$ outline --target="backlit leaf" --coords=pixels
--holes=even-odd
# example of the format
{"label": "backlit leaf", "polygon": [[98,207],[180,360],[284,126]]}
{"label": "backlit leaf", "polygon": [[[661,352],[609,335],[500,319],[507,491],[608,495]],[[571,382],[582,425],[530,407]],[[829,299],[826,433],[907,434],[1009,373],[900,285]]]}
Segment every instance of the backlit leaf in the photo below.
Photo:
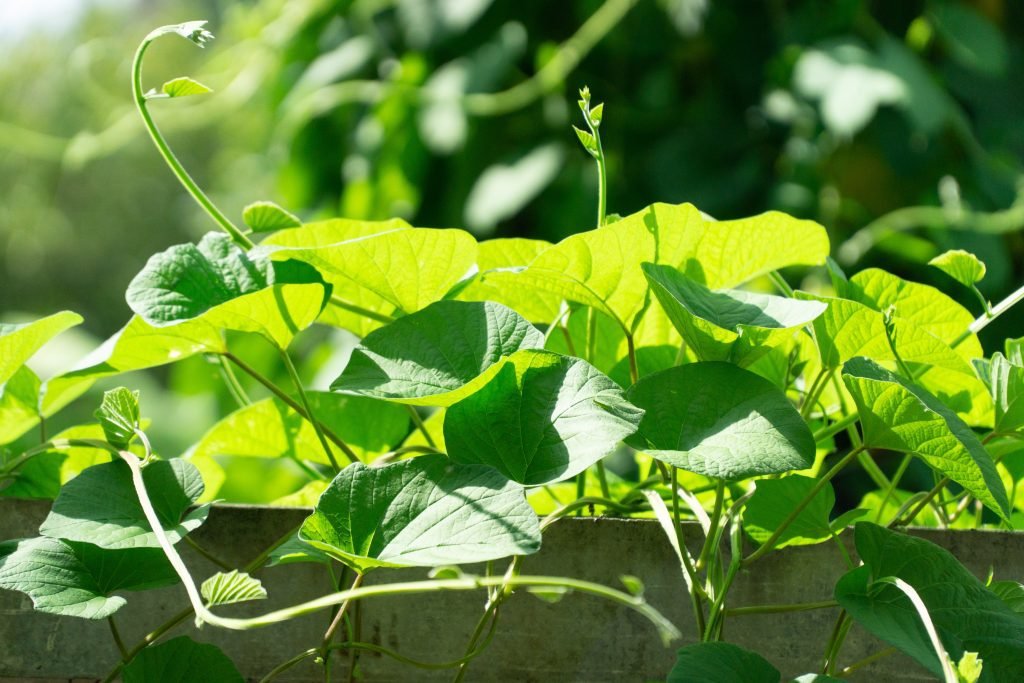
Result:
{"label": "backlit leaf", "polygon": [[655,458],[685,470],[711,477],[731,480],[808,468],[813,463],[815,452],[814,440],[808,427],[785,395],[765,379],[728,363],[702,362],[679,366],[645,377],[627,392],[627,399],[646,411],[640,425],[640,434],[649,446],[643,450]]}
{"label": "backlit leaf", "polygon": [[299,538],[359,571],[388,566],[435,566],[492,560],[515,554],[530,554],[540,548],[540,532],[537,518],[526,502],[523,489],[488,466],[455,464],[443,455],[426,455],[375,468],[356,464],[348,466],[337,475],[322,496],[313,514],[303,523]]}
{"label": "backlit leaf", "polygon": [[967,287],[971,287],[984,278],[986,271],[986,266],[978,257],[969,252],[957,249],[944,252],[927,263],[941,270],[951,277]]}
{"label": "backlit leaf", "polygon": [[924,390],[865,358],[856,358],[843,365],[842,378],[858,407],[866,445],[918,455],[935,470],[959,484],[1003,518],[1008,516],[1008,503],[1005,491],[990,457],[972,430],[948,408]]}
{"label": "backlit leaf", "polygon": [[540,348],[543,344],[543,335],[518,314],[502,305],[486,302],[440,301],[414,314],[403,317],[368,335],[353,352],[348,365],[332,385],[332,390],[351,395],[360,395],[418,405],[450,405],[485,383],[499,368],[501,360],[520,349]]}
{"label": "backlit leaf", "polygon": [[[752,539],[759,543],[767,541],[799,503],[810,493],[816,482],[814,478],[797,475],[791,475],[778,479],[761,479],[756,482],[754,494],[748,502],[743,513],[743,528]],[[833,533],[829,518],[836,499],[831,485],[826,485],[812,498],[810,502],[789,525],[775,543],[774,548],[780,548],[791,545],[811,545],[830,539]]]}
{"label": "backlit leaf", "polygon": [[34,372],[26,366],[20,366],[0,387],[0,444],[10,443],[38,424],[40,419],[38,407],[41,382]]}
{"label": "backlit leaf", "polygon": [[[159,544],[145,516],[133,486],[129,467],[124,461],[118,460],[88,468],[65,485],[40,528],[41,535],[53,538],[85,542],[109,549],[140,548],[158,548]],[[201,506],[188,513],[188,509],[203,492],[203,482],[196,468],[183,459],[152,462],[143,469],[143,479],[155,509],[171,542],[175,543],[204,522],[210,506]]]}
{"label": "backlit leaf", "polygon": [[551,293],[507,285],[507,280],[491,279],[492,273],[515,272],[524,269],[541,253],[552,246],[548,241],[519,238],[501,238],[479,242],[477,264],[480,272],[457,295],[458,299],[469,301],[493,301],[508,306],[530,321],[548,323],[554,320],[560,312],[561,297]]}
{"label": "backlit leaf", "polygon": [[267,594],[260,581],[246,573],[233,570],[229,572],[220,572],[204,581],[201,586],[201,594],[208,607],[265,599]]}
{"label": "backlit leaf", "polygon": [[139,392],[130,390],[124,387],[104,392],[102,403],[94,415],[99,421],[107,442],[119,449],[126,448],[135,437],[139,422]]}
{"label": "backlit leaf", "polygon": [[271,201],[258,201],[246,206],[243,210],[243,222],[256,233],[273,232],[284,229],[301,227],[301,219]]}
{"label": "backlit leaf", "polygon": [[643,412],[627,402],[620,387],[585,361],[545,351],[529,350],[515,353],[485,385],[447,410],[444,425],[445,444],[450,457],[457,462],[490,465],[509,478],[524,485],[548,484],[572,477],[615,450],[620,442],[635,432]]}
{"label": "backlit leaf", "polygon": [[179,77],[166,82],[161,86],[161,92],[171,98],[177,98],[190,96],[207,94],[213,92],[211,88],[195,80],[188,77]]}
{"label": "backlit leaf", "polygon": [[18,368],[36,353],[46,342],[67,329],[81,323],[83,319],[78,314],[68,311],[64,311],[29,323],[19,324],[0,324],[0,385],[4,384],[16,372]]}

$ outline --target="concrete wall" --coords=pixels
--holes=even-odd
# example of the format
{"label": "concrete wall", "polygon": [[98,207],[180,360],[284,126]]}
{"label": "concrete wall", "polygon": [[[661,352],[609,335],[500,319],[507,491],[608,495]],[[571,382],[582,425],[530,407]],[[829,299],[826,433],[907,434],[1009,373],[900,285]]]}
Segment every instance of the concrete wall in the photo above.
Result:
{"label": "concrete wall", "polygon": [[[664,649],[652,626],[635,613],[589,595],[570,595],[553,605],[521,592],[503,606],[497,634],[489,649],[472,663],[467,681],[579,682],[662,681],[674,662],[674,647],[696,640],[695,630],[680,571],[660,526],[646,520],[599,520],[571,518],[559,522],[546,531],[542,551],[524,561],[523,573],[577,577],[621,588],[618,577],[629,573],[644,580],[647,599],[684,631],[684,640]],[[0,681],[102,679],[118,659],[106,623],[36,614],[26,596],[0,590]],[[483,591],[371,599],[362,604],[363,640],[381,644],[418,659],[438,661],[460,658],[485,602]],[[738,578],[730,594],[729,606],[828,600],[845,564],[833,543],[772,553]],[[800,613],[733,617],[726,623],[726,639],[760,652],[788,676],[816,671],[838,609]],[[277,664],[319,643],[329,618],[323,613],[249,632],[229,632],[208,626],[198,631],[189,620],[172,631],[216,644],[225,650],[248,679],[257,680]],[[227,506],[216,508],[194,539],[240,567],[305,517],[306,511]],[[949,549],[978,576],[985,576],[991,567],[1004,568],[1001,578],[1022,578],[1005,572],[1007,561],[1019,568],[1024,554],[1024,533],[922,531],[917,533]],[[224,609],[225,613],[256,614],[331,592],[328,576],[320,565],[292,565],[264,570],[260,575],[270,596],[266,601]],[[129,645],[187,605],[183,588],[177,586],[144,593],[127,593],[128,604],[115,617]],[[383,656],[364,652],[358,658],[364,681],[451,681],[452,672],[412,669]],[[0,539],[34,536],[49,507],[47,503],[0,499]],[[849,680],[870,681],[933,680],[901,654],[884,659]],[[846,665],[885,647],[855,626],[842,651],[841,660]],[[370,575],[368,582],[426,579],[426,570],[381,570]],[[278,679],[284,681],[322,681],[322,671],[309,660]],[[185,558],[199,579],[217,570],[182,543]],[[688,538],[697,544],[700,530],[689,527]]]}

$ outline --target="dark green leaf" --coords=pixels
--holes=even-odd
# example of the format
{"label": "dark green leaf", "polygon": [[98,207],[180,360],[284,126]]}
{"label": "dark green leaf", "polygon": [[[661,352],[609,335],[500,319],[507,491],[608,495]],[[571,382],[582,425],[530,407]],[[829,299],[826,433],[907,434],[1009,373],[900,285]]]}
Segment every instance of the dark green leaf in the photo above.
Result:
{"label": "dark green leaf", "polygon": [[444,423],[444,434],[449,456],[457,462],[490,465],[512,480],[525,485],[540,485],[564,480],[581,472],[616,449],[620,441],[635,433],[643,412],[627,402],[620,387],[585,361],[538,350],[516,352],[482,388],[448,408]]}
{"label": "dark green leaf", "polygon": [[1024,617],[1016,613],[961,565],[951,554],[930,542],[888,530],[862,521],[856,525],[855,540],[857,551],[864,565],[844,575],[836,585],[835,596],[840,605],[865,629],[911,656],[935,674],[941,675],[940,664],[917,612],[908,598],[896,586],[874,582],[885,577],[898,577],[913,587],[927,608],[939,637],[954,662],[958,661],[965,651],[977,652],[985,663],[981,680],[988,682],[1016,682],[1024,679]]}
{"label": "dark green leaf", "polygon": [[[147,547],[156,548],[160,546],[145,516],[133,486],[130,469],[125,462],[119,460],[89,467],[65,485],[39,530],[46,537],[91,543],[104,548],[114,549]],[[196,467],[183,460],[154,461],[143,469],[143,479],[155,509],[171,542],[175,543],[204,522],[208,512],[208,506],[201,506],[186,514],[189,507],[203,492],[203,482]]]}
{"label": "dark green leaf", "polygon": [[643,449],[654,457],[685,470],[711,477],[733,480],[759,475],[780,473],[808,468],[813,462],[816,447],[810,430],[784,394],[767,380],[730,364],[718,362],[701,362],[679,366],[645,377],[628,391],[628,400],[646,411],[640,426],[640,434],[651,447]]}
{"label": "dark green leaf", "polygon": [[668,683],[779,683],[781,676],[780,672],[766,660],[756,653],[725,642],[703,642],[684,647],[678,650],[677,660],[667,679]]}
{"label": "dark green leaf", "polygon": [[540,548],[540,532],[537,517],[525,500],[523,489],[488,466],[455,464],[443,455],[426,455],[380,467],[352,464],[339,473],[324,492],[313,514],[303,523],[299,538],[361,572],[376,567],[415,566],[435,566],[491,560],[515,554],[531,554]]}
{"label": "dark green leaf", "polygon": [[361,395],[417,405],[451,405],[483,384],[499,370],[500,362],[515,351],[543,347],[543,335],[519,315],[505,306],[491,302],[442,301],[432,304],[423,310],[404,317],[368,335],[354,351],[348,365],[332,385],[332,389],[346,394]]}
{"label": "dark green leaf", "polygon": [[175,583],[178,577],[161,550],[148,548],[113,550],[101,549],[94,545],[41,537],[0,543],[0,587],[25,593],[30,597],[36,610],[53,614],[93,619],[102,619],[114,613],[125,603],[124,599],[112,594],[121,591],[137,591]]}
{"label": "dark green leaf", "polygon": [[244,679],[230,659],[217,646],[197,643],[185,635],[144,649],[123,669],[123,683],[243,683]]}

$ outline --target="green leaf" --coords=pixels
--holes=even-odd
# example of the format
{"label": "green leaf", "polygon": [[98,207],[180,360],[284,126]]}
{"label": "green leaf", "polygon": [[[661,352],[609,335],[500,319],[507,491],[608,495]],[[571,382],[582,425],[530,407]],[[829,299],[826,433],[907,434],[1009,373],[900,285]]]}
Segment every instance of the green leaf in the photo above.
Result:
{"label": "green leaf", "polygon": [[30,368],[22,365],[0,387],[0,444],[10,443],[39,423],[40,417],[38,408],[41,385],[40,380]]}
{"label": "green leaf", "polygon": [[596,127],[600,126],[603,119],[603,111],[604,103],[600,103],[592,108],[589,113],[589,117],[592,124]]}
{"label": "green leaf", "polygon": [[178,35],[202,48],[206,43],[214,38],[213,34],[203,27],[207,24],[207,20],[196,20],[173,25],[167,25],[158,28],[148,34],[145,40],[150,41],[160,36],[173,33]]}
{"label": "green leaf", "polygon": [[332,389],[346,394],[367,396],[417,405],[451,405],[487,382],[499,369],[503,359],[518,350],[543,347],[543,335],[518,314],[504,306],[490,302],[453,301],[437,302],[418,312],[401,318],[368,335],[353,352],[348,365],[332,385]]}
{"label": "green leaf", "polygon": [[730,364],[718,362],[700,362],[675,367],[643,378],[627,392],[627,399],[646,411],[640,426],[640,434],[651,447],[642,449],[655,458],[685,470],[711,477],[732,480],[809,468],[814,461],[815,449],[813,436],[799,414],[782,392],[765,379]]}
{"label": "green leaf", "polygon": [[167,327],[154,327],[136,315],[121,329],[68,371],[45,382],[42,400],[43,414],[50,416],[82,394],[99,379],[126,372],[154,367],[178,361],[199,353],[225,353],[227,349],[220,333],[212,324],[202,318]]}
{"label": "green leaf", "polygon": [[94,414],[99,421],[107,442],[119,449],[125,449],[135,437],[139,424],[139,391],[132,391],[124,387],[104,392],[101,406]]}
{"label": "green leaf", "polygon": [[266,566],[270,567],[281,565],[299,563],[317,563],[329,565],[332,561],[329,555],[301,540],[297,533],[272,551],[268,557]]}
{"label": "green leaf", "polygon": [[1005,73],[1009,60],[1009,51],[1006,39],[998,26],[973,7],[953,2],[938,2],[929,5],[928,16],[942,40],[950,56],[962,66],[989,76],[996,77]]}
{"label": "green leaf", "polygon": [[677,660],[667,679],[668,683],[779,683],[781,676],[780,672],[766,660],[756,653],[725,642],[701,642],[678,649]]}
{"label": "green leaf", "polygon": [[846,361],[857,356],[862,356],[878,360],[895,360],[888,340],[882,314],[866,305],[855,301],[833,297],[814,296],[803,292],[795,292],[798,298],[819,301],[828,305],[822,315],[815,319],[813,325],[822,363],[825,368],[838,369]]}
{"label": "green leaf", "polygon": [[220,683],[243,683],[244,679],[230,659],[217,646],[197,643],[187,636],[181,636],[149,647],[140,651],[124,668],[122,674],[124,683],[194,683],[198,681],[206,681]]}
{"label": "green leaf", "polygon": [[[907,320],[928,332],[946,344],[951,344],[974,322],[974,316],[954,300],[933,287],[904,280],[881,269],[869,268],[855,274],[845,283],[840,283],[838,295],[859,302],[881,312],[892,310],[894,316]],[[954,349],[967,361],[983,356],[981,345],[976,335],[971,334]]]}
{"label": "green leaf", "polygon": [[987,588],[998,597],[1017,614],[1024,615],[1024,585],[1016,581],[1008,580],[1004,581],[995,581]]}
{"label": "green leaf", "polygon": [[[701,360],[726,360],[737,355],[736,348],[740,348],[739,355],[749,355],[756,350],[764,351],[770,331],[799,327],[817,318],[826,308],[825,304],[815,301],[805,301],[740,290],[711,290],[672,267],[644,262],[643,271],[652,289],[672,323]],[[754,334],[755,343],[736,346],[736,341]]]}
{"label": "green leaf", "polygon": [[[797,475],[791,475],[778,479],[764,479],[756,481],[754,494],[748,502],[743,512],[743,528],[754,541],[763,544],[779,527],[792,511],[811,491],[817,482],[814,478]],[[831,539],[832,529],[829,518],[835,502],[835,496],[831,485],[826,485],[812,498],[810,502],[782,533],[774,547],[779,548],[791,545],[812,545]]]}
{"label": "green leaf", "polygon": [[82,322],[82,317],[70,311],[64,311],[26,324],[0,324],[0,384],[6,383],[20,367],[30,358],[47,342],[60,333]]}
{"label": "green leaf", "polygon": [[[88,468],[65,485],[40,528],[40,533],[46,537],[91,543],[107,549],[138,548],[142,547],[157,548],[159,544],[144,514],[133,486],[130,469],[125,462],[118,460]],[[204,522],[210,506],[201,506],[187,513],[188,509],[203,492],[203,482],[196,468],[183,459],[152,462],[143,469],[143,479],[157,514],[170,541],[175,543]]]}
{"label": "green leaf", "polygon": [[229,572],[217,573],[203,582],[201,586],[201,595],[206,601],[208,607],[265,599],[267,594],[260,581],[245,573],[234,569]]}
{"label": "green leaf", "polygon": [[986,266],[977,256],[964,250],[955,249],[947,251],[931,259],[928,264],[937,268],[967,287],[971,287],[984,278],[986,271]]}
{"label": "green leaf", "polygon": [[642,412],[627,402],[620,387],[585,361],[545,351],[527,350],[515,353],[487,383],[475,392],[448,408],[444,422],[444,435],[449,457],[456,462],[490,465],[512,480],[527,486],[549,484],[575,476],[616,449],[621,441],[636,432]]}
{"label": "green leaf", "polygon": [[283,246],[282,239],[275,238],[264,242],[253,254],[268,254],[275,259],[293,258],[311,264],[336,286],[335,294],[349,302],[351,294],[367,290],[403,313],[413,313],[443,298],[475,265],[477,246],[473,236],[460,229],[401,228],[320,246]]}
{"label": "green leaf", "polygon": [[269,232],[275,232],[282,229],[297,228],[302,225],[301,220],[293,214],[274,203],[269,201],[257,201],[246,206],[243,210],[243,222],[256,233]]}
{"label": "green leaf", "polygon": [[[311,423],[278,399],[271,397],[236,410],[209,429],[190,451],[190,458],[250,457],[261,458],[289,457],[329,464]],[[408,431],[409,419],[407,411],[400,406],[362,397],[337,395],[325,392],[306,392],[314,413],[319,421],[345,441],[360,458],[367,461],[390,450],[401,441]]]}
{"label": "green leaf", "polygon": [[865,358],[855,358],[844,364],[842,373],[843,381],[857,404],[866,446],[916,454],[940,473],[959,484],[1001,517],[1007,520],[1009,506],[1005,491],[990,457],[972,430],[948,408],[927,392]]}
{"label": "green leaf", "polygon": [[128,286],[126,297],[129,307],[148,323],[157,327],[173,325],[202,317],[215,327],[262,334],[279,347],[285,348],[297,332],[312,324],[326,303],[328,289],[314,270],[299,264],[274,264],[268,259],[248,255],[223,233],[207,233],[196,246],[190,243],[173,246],[151,257],[143,269]]}
{"label": "green leaf", "polygon": [[995,353],[988,366],[987,379],[993,400],[995,411],[994,431],[1001,433],[1020,432],[1024,427],[1024,367],[1010,363],[1001,353]]}
{"label": "green leaf", "polygon": [[985,663],[981,681],[1024,681],[1024,618],[1017,614],[961,565],[953,555],[928,541],[901,534],[870,523],[862,522],[856,525],[855,539],[858,555],[865,564],[843,576],[836,585],[835,597],[852,618],[871,633],[911,656],[936,675],[941,675],[941,666],[915,608],[907,597],[894,586],[875,581],[888,577],[897,577],[913,587],[927,608],[939,637],[954,662],[959,660],[965,651],[977,652]]}
{"label": "green leaf", "polygon": [[540,526],[519,485],[513,483],[488,466],[455,464],[442,455],[426,455],[376,468],[353,463],[339,473],[324,492],[313,514],[302,525],[299,538],[361,572],[377,567],[435,566],[492,560],[515,554],[530,554],[540,549]]}
{"label": "green leaf", "polygon": [[500,238],[479,242],[477,262],[480,273],[458,292],[457,299],[469,301],[493,301],[510,307],[531,322],[549,323],[558,317],[561,306],[561,298],[554,294],[508,285],[508,280],[492,280],[490,276],[495,273],[507,273],[522,271],[541,253],[552,246],[548,241],[520,238]]}
{"label": "green leaf", "polygon": [[596,140],[592,134],[573,125],[572,127],[581,143],[586,151],[595,156],[598,152]]}
{"label": "green leaf", "polygon": [[41,537],[0,542],[0,588],[23,592],[32,599],[34,609],[46,613],[92,619],[102,619],[112,614],[125,604],[125,599],[112,594],[122,591],[137,591],[177,583],[178,577],[160,549],[136,549],[107,550],[88,544]]}
{"label": "green leaf", "polygon": [[211,88],[203,84],[188,77],[179,77],[166,82],[161,86],[161,92],[170,98],[174,98],[207,94],[213,92]]}

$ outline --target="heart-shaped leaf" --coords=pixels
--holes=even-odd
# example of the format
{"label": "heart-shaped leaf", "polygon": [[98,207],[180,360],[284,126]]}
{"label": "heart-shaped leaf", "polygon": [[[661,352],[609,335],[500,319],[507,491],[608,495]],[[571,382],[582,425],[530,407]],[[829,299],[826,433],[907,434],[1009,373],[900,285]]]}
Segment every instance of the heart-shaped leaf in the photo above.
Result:
{"label": "heart-shaped leaf", "polygon": [[124,683],[150,683],[156,681],[160,683],[194,683],[198,681],[205,681],[221,683],[243,683],[244,679],[230,659],[215,645],[197,643],[185,635],[164,642],[144,648],[124,668],[122,674]]}
{"label": "heart-shaped leaf", "polygon": [[500,238],[481,242],[478,246],[477,263],[480,273],[458,292],[457,298],[466,301],[493,301],[510,307],[531,322],[549,323],[558,317],[562,300],[560,296],[547,292],[513,286],[502,286],[502,278],[490,279],[493,274],[518,272],[529,266],[539,254],[551,247],[551,243],[542,240],[519,238]]}
{"label": "heart-shaped leaf", "polygon": [[528,486],[552,483],[572,477],[615,450],[619,442],[636,432],[642,412],[627,402],[620,387],[585,361],[545,351],[529,350],[515,353],[485,385],[447,410],[444,422],[445,443],[450,457],[457,462],[490,465],[512,480]]}
{"label": "heart-shaped leaf", "polygon": [[207,233],[197,245],[189,243],[174,246],[151,257],[143,269],[128,286],[126,297],[129,307],[149,324],[158,327],[178,324],[201,317],[217,328],[260,333],[281,348],[286,347],[296,333],[313,323],[326,303],[328,288],[314,269],[298,262],[275,264],[266,258],[247,254],[222,233]]}
{"label": "heart-shaped leaf", "polygon": [[[645,262],[641,267],[659,302],[676,328],[701,360],[725,360],[748,355],[769,345],[767,336],[771,331],[799,327],[810,322],[822,314],[827,305],[816,301],[806,301],[741,290],[711,290],[672,267]],[[752,335],[756,336],[755,348],[750,344],[735,345],[742,337],[744,341]]]}
{"label": "heart-shaped leaf", "polygon": [[678,650],[676,663],[667,678],[668,683],[779,683],[781,676],[780,672],[766,660],[756,653],[725,642],[703,642],[687,646]]}
{"label": "heart-shaped leaf", "polygon": [[[40,533],[46,537],[90,543],[108,549],[143,548],[159,548],[159,543],[146,518],[133,486],[130,469],[125,462],[118,460],[88,468],[65,485],[40,528]],[[170,542],[175,543],[204,522],[210,506],[201,506],[186,514],[187,510],[203,492],[203,482],[196,467],[182,459],[152,462],[143,469],[143,481]]]}
{"label": "heart-shaped leaf", "polygon": [[843,381],[856,402],[864,432],[866,446],[916,454],[937,471],[964,487],[975,497],[1007,520],[1009,507],[1006,494],[991,458],[972,430],[948,408],[926,391],[865,358],[855,358],[844,364],[842,373]]}
{"label": "heart-shaped leaf", "polygon": [[347,394],[367,396],[417,405],[449,406],[482,385],[496,372],[503,358],[521,349],[539,348],[543,346],[543,335],[514,311],[500,304],[488,302],[440,301],[421,311],[398,319],[387,326],[369,334],[353,352],[348,365],[332,385],[332,389]]}
{"label": "heart-shaped leaf", "polygon": [[29,595],[37,612],[101,620],[115,612],[127,601],[113,593],[123,591],[137,591],[176,583],[179,578],[161,550],[148,548],[113,550],[102,549],[94,545],[42,537],[0,542],[0,588],[19,591]]}
{"label": "heart-shaped leaf", "polygon": [[727,363],[717,362],[700,362],[674,367],[644,378],[627,391],[627,399],[645,411],[640,427],[640,434],[650,446],[643,450],[656,458],[681,469],[711,477],[735,481],[757,475],[776,474],[811,467],[815,453],[814,439],[808,427],[785,395],[771,383],[757,375]]}
{"label": "heart-shaped leaf", "polygon": [[99,421],[107,442],[119,449],[126,448],[134,438],[139,425],[140,414],[139,403],[139,391],[132,391],[124,387],[104,392],[102,403],[94,415]]}
{"label": "heart-shaped leaf", "polygon": [[469,233],[455,229],[402,228],[319,246],[284,246],[279,238],[266,241],[256,253],[266,253],[276,259],[293,258],[311,264],[337,285],[336,295],[349,302],[351,292],[366,289],[404,313],[413,313],[442,298],[461,280],[470,273],[475,264],[477,247],[475,239]]}
{"label": "heart-shaped leaf", "polygon": [[880,579],[893,577],[901,579],[914,588],[927,608],[939,638],[955,663],[967,651],[976,652],[984,662],[981,681],[1012,682],[1024,680],[1024,616],[1016,613],[969,572],[947,551],[928,541],[892,531],[862,521],[856,525],[854,538],[858,554],[864,564],[843,576],[836,585],[835,598],[852,618],[871,633],[911,656],[936,675],[941,675],[942,669],[918,613],[904,593],[889,583],[875,583]]}
{"label": "heart-shaped leaf", "polygon": [[26,324],[0,324],[0,385],[4,384],[18,369],[26,361],[30,358],[48,341],[65,330],[81,323],[82,317],[70,311],[64,311]]}
{"label": "heart-shaped leaf", "polygon": [[440,454],[426,455],[380,467],[352,464],[340,472],[322,495],[313,514],[303,523],[299,538],[361,572],[377,567],[437,566],[492,560],[515,554],[531,554],[540,548],[540,531],[536,515],[526,502],[523,489],[488,466],[456,464]]}

